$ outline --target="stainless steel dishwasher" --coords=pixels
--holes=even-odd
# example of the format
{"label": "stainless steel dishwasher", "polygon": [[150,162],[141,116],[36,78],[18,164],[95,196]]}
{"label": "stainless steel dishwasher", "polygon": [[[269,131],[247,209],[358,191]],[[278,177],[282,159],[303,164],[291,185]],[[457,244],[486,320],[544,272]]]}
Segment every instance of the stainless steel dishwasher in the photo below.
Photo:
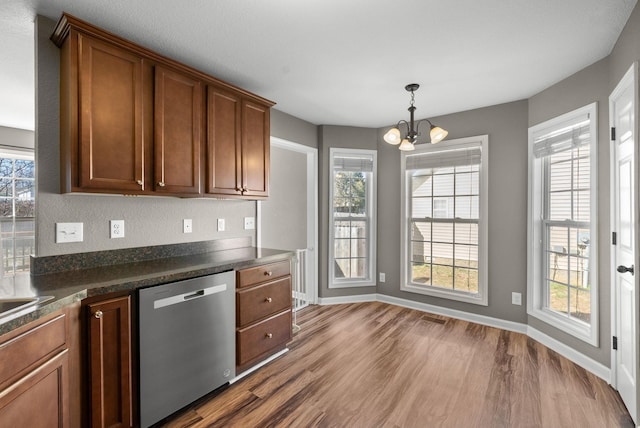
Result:
{"label": "stainless steel dishwasher", "polygon": [[235,271],[221,273],[152,287],[139,290],[139,330],[140,422],[142,427],[147,427],[159,421],[226,383],[235,376]]}

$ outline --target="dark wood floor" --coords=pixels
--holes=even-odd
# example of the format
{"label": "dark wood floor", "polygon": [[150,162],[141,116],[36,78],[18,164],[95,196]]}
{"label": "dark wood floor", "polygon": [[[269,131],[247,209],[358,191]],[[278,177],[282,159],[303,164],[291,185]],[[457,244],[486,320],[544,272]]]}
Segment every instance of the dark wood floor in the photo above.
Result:
{"label": "dark wood floor", "polygon": [[524,335],[381,303],[363,303],[331,306],[313,306],[298,312],[298,323],[301,327],[290,346],[290,352],[217,394],[176,415],[166,426],[173,427],[529,427],[629,427],[634,426],[618,394],[602,380]]}

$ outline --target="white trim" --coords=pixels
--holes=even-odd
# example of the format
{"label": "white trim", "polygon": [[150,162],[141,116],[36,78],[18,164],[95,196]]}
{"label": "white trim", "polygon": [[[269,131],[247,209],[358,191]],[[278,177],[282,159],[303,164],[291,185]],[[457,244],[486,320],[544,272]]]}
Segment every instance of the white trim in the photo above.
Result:
{"label": "white trim", "polygon": [[[312,304],[318,303],[318,278],[317,271],[319,262],[317,249],[318,247],[318,185],[319,181],[318,172],[318,149],[276,137],[270,136],[270,143],[272,146],[306,155],[307,167],[307,224],[312,226],[307,228],[307,260],[312,262],[313,267],[307,266],[307,294],[311,295],[313,299]],[[256,246],[261,247],[261,205],[259,200],[257,203],[257,217]]]}
{"label": "white trim", "polygon": [[232,384],[240,380],[246,376],[257,370],[279,357],[288,352],[290,348],[285,348],[285,349],[275,354],[246,370],[235,377],[229,381],[229,384]]}
{"label": "white trim", "polygon": [[[377,286],[376,275],[377,269],[376,265],[377,257],[377,170],[377,150],[331,147],[329,151],[329,185],[328,199],[329,236],[327,248],[328,252],[328,289],[335,289],[360,287]],[[346,279],[338,280],[334,279],[334,230],[333,193],[334,185],[333,181],[334,165],[334,158],[337,154],[371,155],[373,159],[373,169],[366,197],[368,217],[369,222],[367,231],[368,245],[368,264],[369,262],[368,278],[364,279]]]}
{"label": "white trim", "polygon": [[[401,267],[400,290],[413,293],[428,295],[485,306],[488,306],[488,200],[489,135],[480,135],[441,142],[437,145],[426,145],[413,151],[401,153],[401,242],[400,263]],[[411,284],[409,280],[408,257],[407,253],[409,242],[409,227],[410,215],[409,211],[408,178],[406,172],[406,157],[424,152],[443,150],[445,148],[481,147],[480,184],[480,208],[478,226],[478,294],[474,295],[435,287],[422,287]]]}
{"label": "white trim", "polygon": [[[527,313],[532,316],[569,334],[598,348],[599,342],[598,268],[597,264],[599,251],[598,234],[598,184],[598,128],[597,101],[590,104],[528,128],[528,207],[527,230]],[[541,172],[542,158],[534,158],[533,149],[535,138],[554,129],[561,128],[582,119],[589,118],[591,139],[589,145],[591,190],[590,205],[590,238],[591,242],[589,270],[591,289],[591,319],[589,324],[584,323],[561,316],[546,308],[544,300],[543,269],[544,264],[543,247],[543,229],[542,222],[544,203]]]}
{"label": "white trim", "polygon": [[525,324],[467,312],[408,300],[378,293],[378,294],[357,295],[320,299],[320,305],[344,304],[376,301],[449,317],[465,321],[514,332],[524,334],[564,357],[607,382],[611,382],[611,372],[609,368],[570,347],[532,327]]}

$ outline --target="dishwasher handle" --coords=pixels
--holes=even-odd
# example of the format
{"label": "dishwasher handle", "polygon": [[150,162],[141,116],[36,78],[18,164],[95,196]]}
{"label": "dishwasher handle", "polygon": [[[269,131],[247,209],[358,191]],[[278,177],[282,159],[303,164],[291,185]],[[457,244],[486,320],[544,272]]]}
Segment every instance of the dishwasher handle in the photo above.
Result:
{"label": "dishwasher handle", "polygon": [[184,293],[168,297],[164,297],[153,301],[153,308],[157,309],[194,300],[195,299],[214,294],[227,291],[228,287],[227,284],[220,284],[193,292]]}
{"label": "dishwasher handle", "polygon": [[205,295],[205,290],[200,290],[192,294],[182,296],[185,301],[191,299],[203,296]]}

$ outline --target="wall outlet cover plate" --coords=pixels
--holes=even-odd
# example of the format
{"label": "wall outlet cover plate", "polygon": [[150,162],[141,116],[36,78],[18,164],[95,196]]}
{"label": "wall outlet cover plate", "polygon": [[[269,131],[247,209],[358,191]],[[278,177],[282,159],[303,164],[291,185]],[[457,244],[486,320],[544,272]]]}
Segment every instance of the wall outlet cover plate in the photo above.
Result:
{"label": "wall outlet cover plate", "polygon": [[56,223],[56,238],[55,242],[58,243],[83,242],[83,223]]}
{"label": "wall outlet cover plate", "polygon": [[125,236],[125,227],[124,220],[110,220],[110,237],[111,239],[120,238],[124,238]]}

